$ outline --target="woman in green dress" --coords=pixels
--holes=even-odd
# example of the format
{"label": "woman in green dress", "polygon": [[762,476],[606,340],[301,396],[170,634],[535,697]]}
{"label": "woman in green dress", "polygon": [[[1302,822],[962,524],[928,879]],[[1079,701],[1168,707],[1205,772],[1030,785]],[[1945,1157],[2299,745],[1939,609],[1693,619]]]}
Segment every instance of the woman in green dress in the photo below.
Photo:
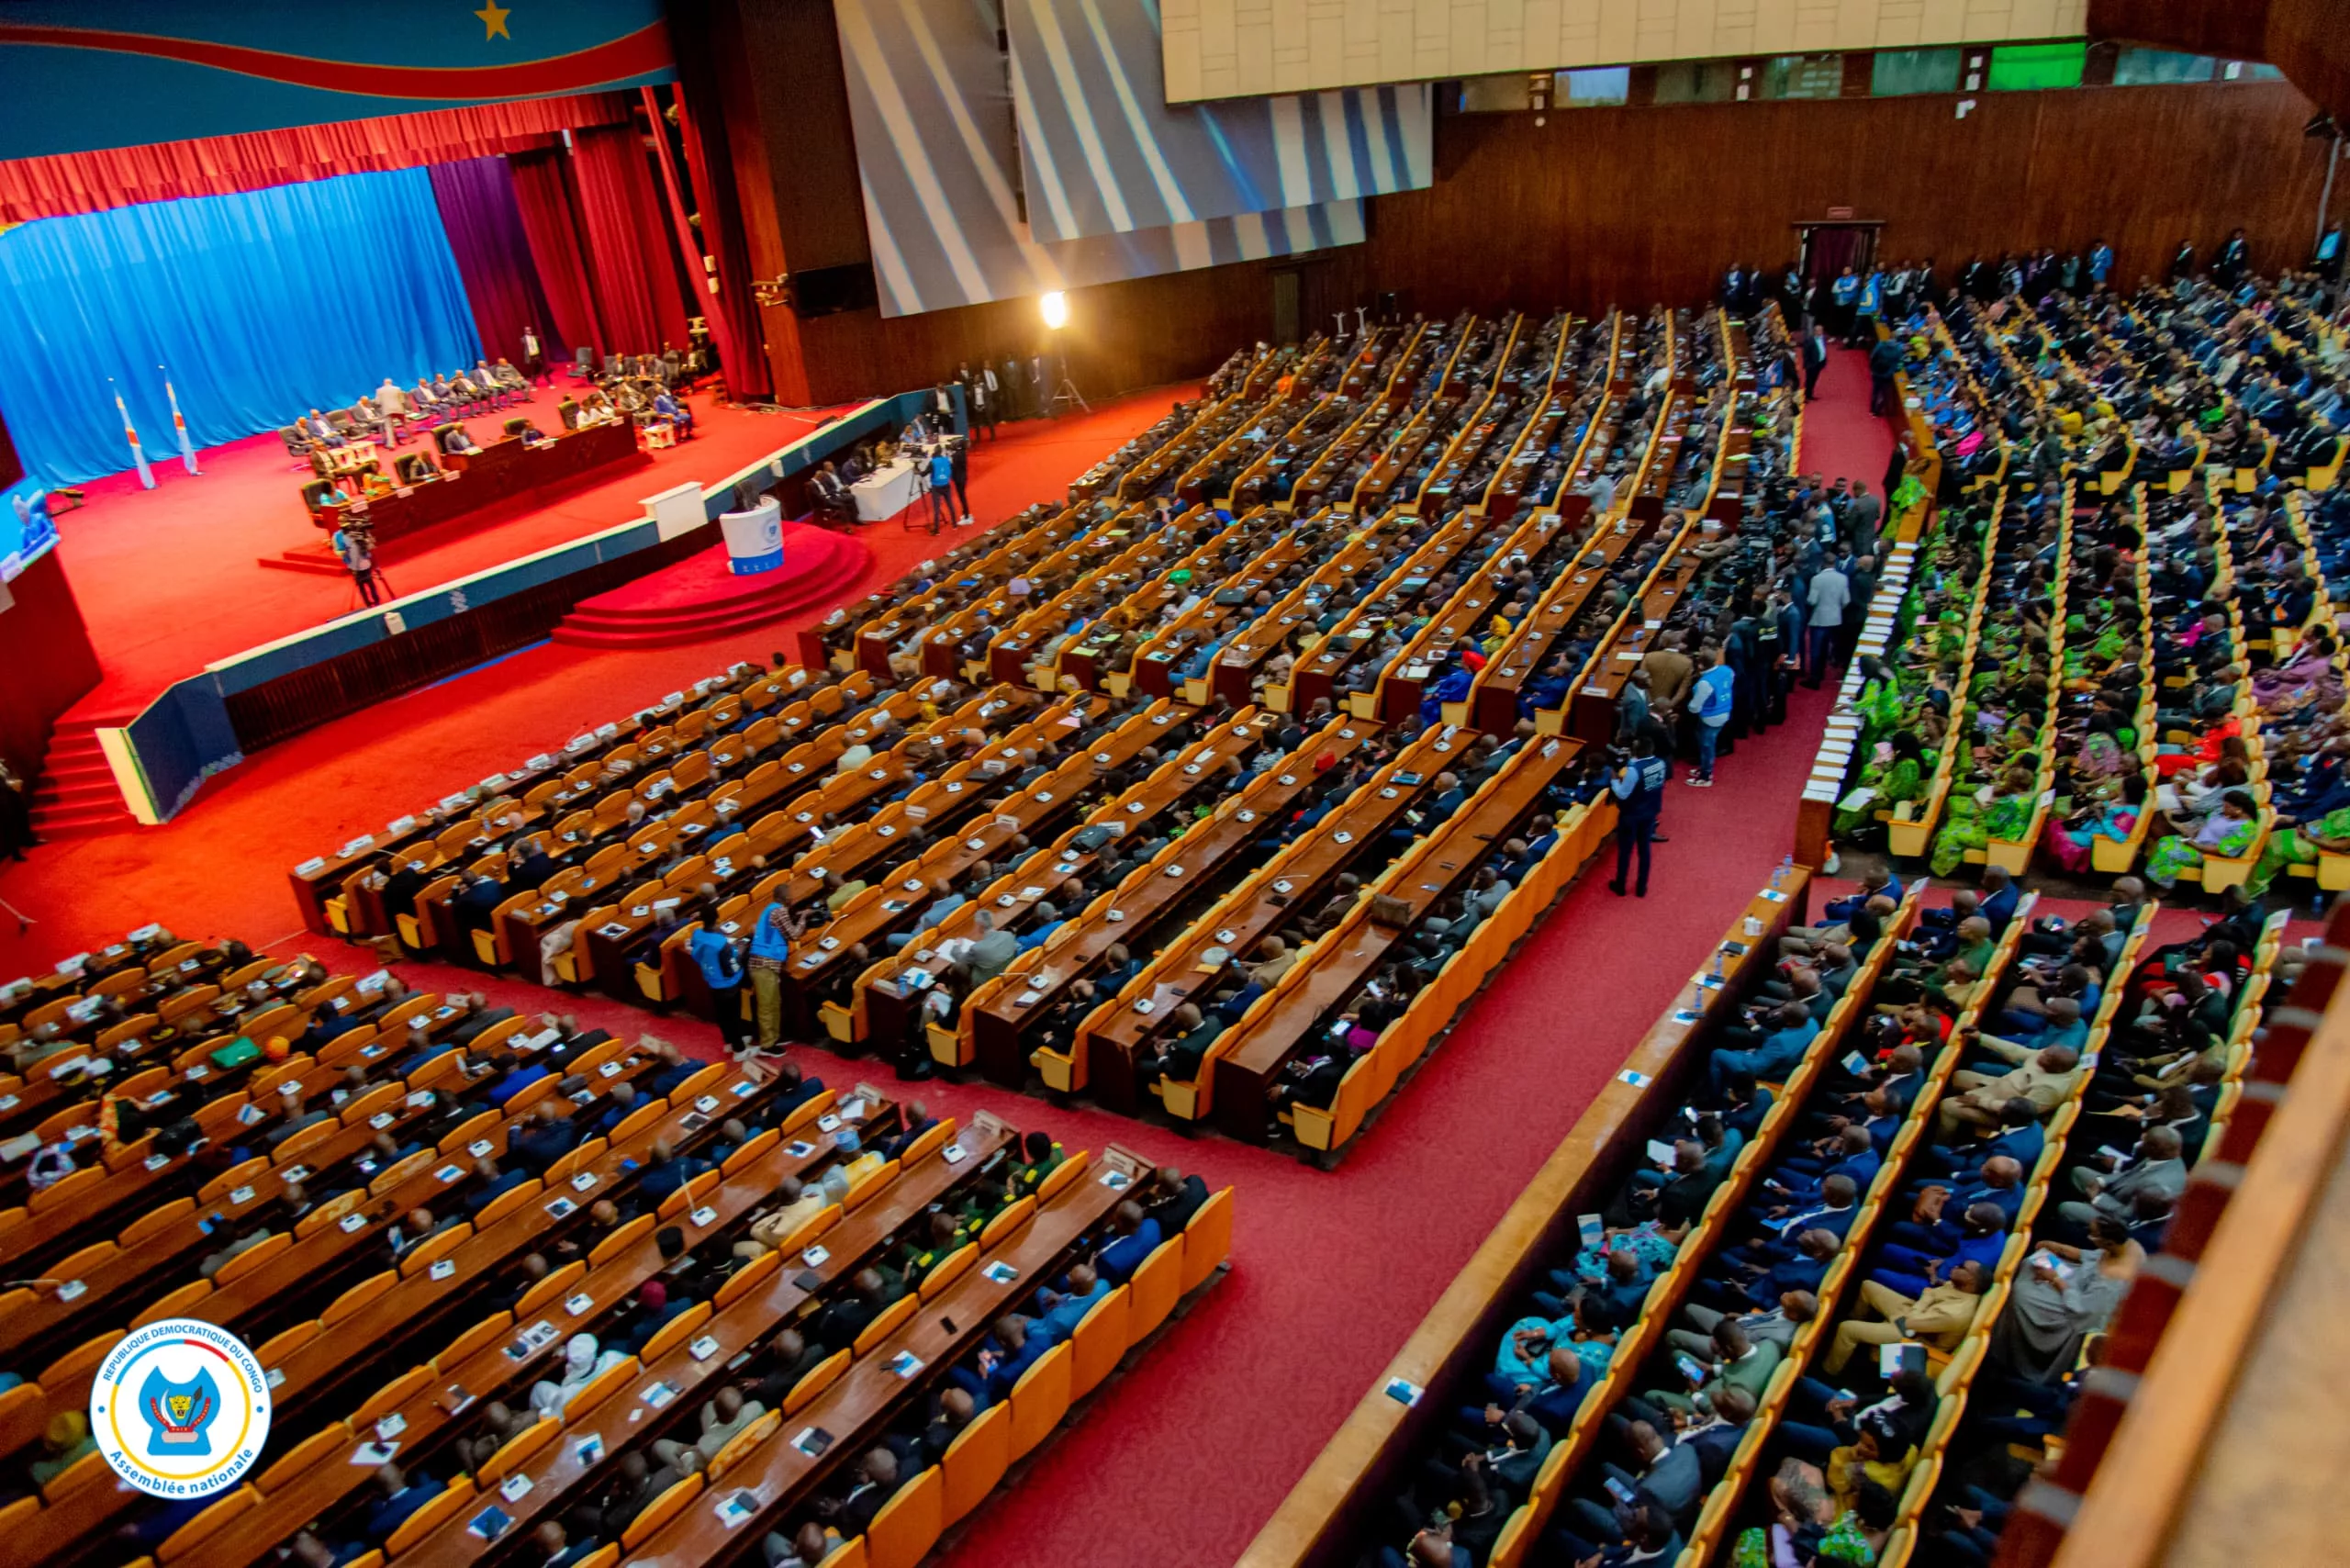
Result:
{"label": "woman in green dress", "polygon": [[2256,899],[2291,865],[2316,865],[2322,852],[2350,853],[2350,807],[2329,812],[2312,823],[2289,824],[2281,817],[2276,822],[2260,858],[2247,882],[2246,890]]}
{"label": "woman in green dress", "polygon": [[1981,792],[1949,801],[1950,817],[1934,840],[1930,860],[1934,875],[1948,878],[1964,863],[1969,851],[1986,851],[1992,840],[2018,841],[2029,829],[2032,813],[2036,774],[2020,761],[2008,768],[1998,790],[1986,800]]}
{"label": "woman in green dress", "polygon": [[2228,790],[2219,808],[2190,838],[2165,816],[2156,826],[2168,824],[2172,830],[2154,843],[2146,862],[2146,877],[2165,891],[2175,886],[2184,870],[2203,865],[2208,854],[2238,859],[2250,852],[2258,835],[2258,808],[2253,796],[2245,790]]}
{"label": "woman in green dress", "polygon": [[1841,803],[1830,830],[1837,839],[1849,839],[1867,826],[1876,813],[1921,798],[1926,771],[1930,765],[1916,734],[1908,730],[1897,730],[1863,769],[1854,790]]}

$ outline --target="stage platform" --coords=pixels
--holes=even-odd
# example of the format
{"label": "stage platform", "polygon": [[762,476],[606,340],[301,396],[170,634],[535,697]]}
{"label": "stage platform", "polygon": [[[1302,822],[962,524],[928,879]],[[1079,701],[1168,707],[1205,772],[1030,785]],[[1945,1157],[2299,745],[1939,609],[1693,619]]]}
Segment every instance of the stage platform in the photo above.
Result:
{"label": "stage platform", "polygon": [[[299,499],[308,465],[298,471],[274,431],[199,454],[203,476],[190,476],[176,460],[153,462],[158,488],[141,491],[133,474],[119,474],[87,484],[88,504],[62,517],[59,555],[100,654],[106,678],[72,716],[112,721],[140,711],[162,689],[204,666],[328,622],[358,606],[348,575],[262,569],[261,559],[319,541]],[[496,510],[493,523],[436,529],[385,561],[385,575],[397,592],[412,592],[575,540],[643,515],[642,499],[683,482],[715,483],[823,424],[842,409],[759,413],[720,406],[706,393],[690,398],[699,434],[619,474]],[[495,438],[505,417],[518,412],[550,426],[565,384],[539,389],[534,400],[468,422],[477,440]]]}
{"label": "stage platform", "polygon": [[783,565],[775,570],[749,576],[733,576],[722,544],[607,593],[582,601],[554,631],[553,641],[571,646],[613,649],[679,645],[772,623],[814,604],[827,604],[864,577],[874,556],[858,539],[805,523],[785,523],[782,535]]}
{"label": "stage platform", "polygon": [[[429,552],[437,543],[490,528],[559,502],[571,494],[650,469],[654,460],[631,427],[617,423],[595,425],[528,448],[503,434],[503,412],[480,421],[494,428],[475,432],[482,449],[474,454],[442,457],[446,476],[371,502],[365,512],[375,525],[377,565],[386,568]],[[346,569],[332,546],[330,531],[306,515],[310,531],[303,543],[259,560],[264,567],[344,576]],[[414,442],[377,453],[386,467],[424,443]]]}

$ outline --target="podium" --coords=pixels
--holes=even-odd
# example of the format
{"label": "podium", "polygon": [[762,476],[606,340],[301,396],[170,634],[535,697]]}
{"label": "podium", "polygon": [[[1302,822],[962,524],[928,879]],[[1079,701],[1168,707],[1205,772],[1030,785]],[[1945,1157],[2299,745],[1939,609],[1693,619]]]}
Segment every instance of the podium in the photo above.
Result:
{"label": "podium", "polygon": [[732,573],[737,576],[755,575],[778,569],[783,565],[780,503],[772,496],[753,510],[723,513],[719,520]]}

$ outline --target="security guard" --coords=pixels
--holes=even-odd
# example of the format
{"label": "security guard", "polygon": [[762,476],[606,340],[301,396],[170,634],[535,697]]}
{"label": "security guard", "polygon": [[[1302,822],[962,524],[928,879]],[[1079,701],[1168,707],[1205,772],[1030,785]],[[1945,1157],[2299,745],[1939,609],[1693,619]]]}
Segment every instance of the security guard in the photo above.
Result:
{"label": "security guard", "polygon": [[1654,755],[1653,745],[1646,735],[1634,738],[1629,757],[1610,773],[1609,787],[1618,803],[1617,877],[1607,885],[1620,897],[1627,893],[1627,875],[1636,846],[1639,858],[1639,879],[1635,891],[1639,898],[1647,895],[1651,850],[1669,776],[1667,764]]}

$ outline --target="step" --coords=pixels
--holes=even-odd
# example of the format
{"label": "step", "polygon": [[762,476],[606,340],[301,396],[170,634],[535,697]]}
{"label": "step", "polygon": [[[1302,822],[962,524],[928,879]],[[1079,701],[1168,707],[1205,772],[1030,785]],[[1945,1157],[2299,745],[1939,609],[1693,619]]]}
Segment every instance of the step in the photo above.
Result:
{"label": "step", "polygon": [[118,788],[110,778],[104,781],[56,784],[46,780],[37,788],[32,797],[32,806],[36,811],[50,805],[110,804],[119,808],[123,801]]}
{"label": "step", "polygon": [[137,825],[128,812],[118,812],[110,817],[90,817],[69,820],[35,817],[34,833],[39,838],[50,841],[66,841],[108,835]]}
{"label": "step", "polygon": [[[756,577],[711,581],[711,573],[717,557],[679,564],[696,575],[688,577],[673,566],[667,580],[629,586],[576,607],[552,633],[552,640],[561,644],[604,649],[664,647],[695,643],[763,626],[834,599],[863,579],[872,565],[869,552],[852,540],[810,531],[791,536],[807,540],[800,547],[808,568],[774,581]],[[698,588],[707,597],[664,604],[659,596],[666,590],[689,595]]]}

